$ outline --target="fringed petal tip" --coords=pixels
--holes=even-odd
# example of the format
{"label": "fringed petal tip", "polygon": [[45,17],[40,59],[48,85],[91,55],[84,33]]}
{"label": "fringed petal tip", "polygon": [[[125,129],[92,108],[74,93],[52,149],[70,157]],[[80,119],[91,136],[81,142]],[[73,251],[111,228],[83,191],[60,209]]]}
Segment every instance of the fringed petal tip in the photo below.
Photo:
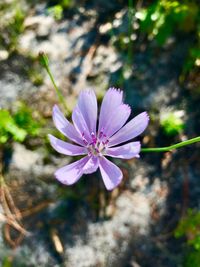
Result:
{"label": "fringed petal tip", "polygon": [[127,141],[136,137],[142,133],[146,128],[148,125],[149,121],[149,117],[147,113],[148,112],[142,112],[131,120],[126,124],[115,134],[110,138],[108,146],[111,147]]}
{"label": "fringed petal tip", "polygon": [[91,94],[96,96],[94,90],[92,88],[88,87],[89,88],[86,88],[80,91],[80,95],[83,94],[87,93],[85,94]]}
{"label": "fringed petal tip", "polygon": [[106,93],[113,94],[117,94],[123,96],[123,92],[120,88],[110,87],[107,91]]}
{"label": "fringed petal tip", "polygon": [[130,105],[126,104],[123,104],[123,107],[124,105],[126,109],[131,113],[131,109]]}
{"label": "fringed petal tip", "polygon": [[146,117],[147,123],[149,123],[150,117],[148,113],[146,112],[148,111],[145,111],[141,113],[144,117],[145,119]]}

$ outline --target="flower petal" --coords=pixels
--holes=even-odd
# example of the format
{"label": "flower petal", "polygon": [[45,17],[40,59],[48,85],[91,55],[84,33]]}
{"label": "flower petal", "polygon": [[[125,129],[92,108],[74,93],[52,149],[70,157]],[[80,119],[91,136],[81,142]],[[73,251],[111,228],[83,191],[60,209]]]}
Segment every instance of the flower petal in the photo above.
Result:
{"label": "flower petal", "polygon": [[100,132],[108,120],[110,120],[111,117],[112,119],[112,113],[121,103],[122,105],[123,92],[114,88],[110,88],[106,93],[103,99],[100,112],[99,119],[99,124],[98,131]]}
{"label": "flower petal", "polygon": [[147,126],[149,121],[149,117],[147,113],[145,111],[134,118],[129,122],[115,134],[109,139],[108,147],[111,147],[116,145],[127,141],[139,135],[145,130]]}
{"label": "flower petal", "polygon": [[82,114],[85,121],[88,127],[90,133],[94,132],[93,133],[96,135],[97,114],[97,101],[95,93],[91,90],[89,89],[81,92],[78,101],[78,105],[77,105],[79,109]]}
{"label": "flower petal", "polygon": [[58,152],[62,154],[70,156],[83,155],[87,154],[87,149],[84,147],[79,146],[68,143],[61,140],[55,137],[54,136],[49,134],[48,136],[52,147]]}
{"label": "flower petal", "polygon": [[72,120],[74,125],[76,129],[79,133],[80,135],[86,139],[87,143],[90,143],[92,139],[87,125],[81,112],[78,107],[75,107],[72,114]]}
{"label": "flower petal", "polygon": [[98,157],[93,157],[95,156],[91,157],[90,158],[86,164],[83,168],[83,172],[84,174],[88,174],[92,173],[96,171],[99,165],[99,161]]}
{"label": "flower petal", "polygon": [[79,144],[84,145],[84,143],[80,135],[72,124],[65,118],[63,114],[60,110],[57,105],[54,105],[52,114],[54,123],[57,129],[63,134],[71,140]]}
{"label": "flower petal", "polygon": [[63,167],[59,169],[55,172],[55,176],[57,180],[58,180],[62,183],[66,185],[71,185],[78,181],[82,175],[83,173],[83,168],[87,163],[90,158],[87,156],[77,161]]}
{"label": "flower petal", "polygon": [[111,112],[110,116],[106,116],[108,117],[106,122],[103,128],[103,131],[107,138],[108,138],[118,131],[126,122],[130,115],[131,111],[130,107],[129,106],[125,104],[122,104],[117,107]]}
{"label": "flower petal", "polygon": [[105,151],[105,155],[118,158],[129,159],[136,157],[139,157],[139,153],[141,148],[140,142],[132,142],[121,146],[109,148],[108,147]]}
{"label": "flower petal", "polygon": [[116,187],[118,186],[121,181],[123,177],[121,170],[114,164],[110,161],[104,157],[101,157],[99,160],[99,165],[100,171],[105,185],[107,189],[108,190],[112,190]]}

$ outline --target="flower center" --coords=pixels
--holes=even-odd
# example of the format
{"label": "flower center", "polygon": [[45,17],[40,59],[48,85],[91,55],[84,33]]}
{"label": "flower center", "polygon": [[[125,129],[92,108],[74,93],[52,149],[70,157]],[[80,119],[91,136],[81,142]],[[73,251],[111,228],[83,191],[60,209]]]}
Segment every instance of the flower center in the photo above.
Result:
{"label": "flower center", "polygon": [[91,135],[91,139],[92,141],[90,143],[86,140],[84,132],[82,134],[82,139],[88,151],[88,155],[91,156],[102,156],[107,145],[109,141],[107,138],[106,134],[103,132],[103,128],[97,136],[93,131],[90,135]]}

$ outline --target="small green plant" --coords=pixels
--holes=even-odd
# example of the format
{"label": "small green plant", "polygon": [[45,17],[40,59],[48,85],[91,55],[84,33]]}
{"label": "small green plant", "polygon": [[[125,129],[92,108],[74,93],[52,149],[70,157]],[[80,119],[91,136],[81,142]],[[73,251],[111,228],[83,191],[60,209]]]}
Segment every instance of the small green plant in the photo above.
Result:
{"label": "small green plant", "polygon": [[186,253],[184,258],[183,261],[183,267],[200,267],[200,252],[196,250],[192,249],[193,250],[190,250]]}
{"label": "small green plant", "polygon": [[53,16],[55,20],[61,20],[63,16],[63,7],[60,5],[55,5],[55,6],[48,8],[48,13],[52,16]]}
{"label": "small green plant", "polygon": [[18,106],[16,111],[12,113],[9,110],[3,109],[0,110],[0,143],[2,144],[6,143],[9,139],[13,139],[15,141],[19,142],[23,142],[25,139],[27,135],[34,136],[38,135],[41,125],[41,121],[38,121],[34,119],[32,115],[33,113],[31,109],[21,102]]}
{"label": "small green plant", "polygon": [[73,0],[49,0],[49,5],[50,7],[48,9],[48,14],[54,17],[55,20],[61,20],[63,17],[63,11],[67,9],[68,9],[73,6]]}
{"label": "small green plant", "polygon": [[183,267],[200,267],[200,211],[197,211],[190,209],[185,217],[181,219],[174,233],[176,238],[186,237],[187,246],[185,249],[185,254],[183,260]]}
{"label": "small green plant", "polygon": [[19,1],[13,1],[9,2],[5,1],[1,1],[4,2],[0,4],[0,29],[1,33],[0,38],[0,47],[1,47],[11,52],[17,48],[17,44],[19,36],[23,32],[24,28],[23,21],[24,23],[25,16],[25,12],[23,6],[23,1],[21,0]]}
{"label": "small green plant", "polygon": [[12,261],[9,257],[5,257],[2,264],[2,267],[12,267]]}
{"label": "small green plant", "polygon": [[35,118],[33,116],[33,110],[24,103],[22,102],[21,101],[18,105],[16,112],[13,115],[13,117],[17,125],[21,128],[25,129],[27,135],[35,136],[39,134],[40,129],[42,125],[41,126],[42,122],[41,119],[35,120]]}
{"label": "small green plant", "polygon": [[141,31],[147,33],[150,39],[155,39],[161,46],[166,42],[167,38],[171,36],[175,31],[179,30],[185,32],[197,31],[199,7],[195,1],[163,0],[160,1],[156,1],[146,8],[143,8],[136,13],[136,17],[140,20],[140,27]]}
{"label": "small green plant", "polygon": [[185,126],[184,122],[180,115],[181,115],[180,112],[177,111],[176,113],[175,111],[173,112],[166,113],[162,116],[161,117],[161,121],[160,119],[161,126],[165,134],[169,136],[174,136],[181,133],[183,130]]}
{"label": "small green plant", "polygon": [[[192,47],[189,52],[189,55],[184,65],[183,70],[183,75],[187,74],[189,72],[193,69],[195,68],[199,68],[200,66],[200,47],[198,46],[194,47]],[[200,42],[200,35],[199,37],[199,44]]]}
{"label": "small green plant", "polygon": [[66,9],[72,6],[74,2],[74,0],[50,0],[48,1],[50,6],[59,6],[63,9]]}
{"label": "small green plant", "polygon": [[15,141],[23,142],[27,134],[27,132],[23,129],[19,127],[13,118],[8,110],[7,110],[4,109],[0,110],[0,143],[4,144],[5,143],[9,140],[8,139],[12,137]]}
{"label": "small green plant", "polygon": [[178,238],[183,237],[183,236],[187,238],[187,244],[191,246],[195,249],[199,251],[200,254],[200,211],[190,210],[188,210],[187,215],[179,222],[178,226],[175,231],[175,237]]}

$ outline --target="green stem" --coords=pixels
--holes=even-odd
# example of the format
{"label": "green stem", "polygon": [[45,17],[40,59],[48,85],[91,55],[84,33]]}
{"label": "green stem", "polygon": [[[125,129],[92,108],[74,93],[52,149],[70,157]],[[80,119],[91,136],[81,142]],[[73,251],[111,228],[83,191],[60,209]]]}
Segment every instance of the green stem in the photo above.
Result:
{"label": "green stem", "polygon": [[56,84],[53,76],[49,67],[49,61],[47,56],[44,52],[40,52],[39,55],[39,59],[41,64],[45,69],[46,70],[53,85],[59,100],[59,101],[63,106],[67,113],[69,113],[69,110],[66,104],[65,99],[63,95],[60,90]]}
{"label": "green stem", "polygon": [[198,142],[200,142],[200,136],[194,138],[181,142],[180,142],[176,144],[170,146],[157,148],[143,148],[142,147],[141,152],[160,152],[171,151],[178,148],[192,144]]}
{"label": "green stem", "polygon": [[133,0],[128,0],[128,33],[129,37],[128,52],[128,56],[127,54],[128,59],[127,61],[129,66],[130,66],[132,61],[133,55],[133,47],[131,37],[133,30],[132,26],[133,16],[132,11],[133,13]]}

